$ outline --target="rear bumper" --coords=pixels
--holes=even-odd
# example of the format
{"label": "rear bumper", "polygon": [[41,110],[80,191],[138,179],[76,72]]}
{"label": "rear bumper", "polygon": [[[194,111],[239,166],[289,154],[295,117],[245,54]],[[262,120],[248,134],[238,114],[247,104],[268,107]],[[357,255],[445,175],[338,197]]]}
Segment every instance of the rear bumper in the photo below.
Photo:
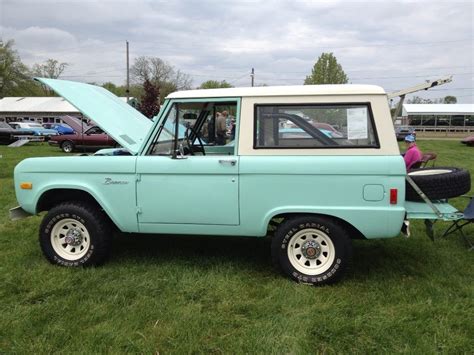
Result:
{"label": "rear bumper", "polygon": [[29,217],[30,216],[32,216],[33,215],[29,213],[24,210],[23,209],[20,205],[16,207],[9,210],[9,216],[11,220],[17,220]]}

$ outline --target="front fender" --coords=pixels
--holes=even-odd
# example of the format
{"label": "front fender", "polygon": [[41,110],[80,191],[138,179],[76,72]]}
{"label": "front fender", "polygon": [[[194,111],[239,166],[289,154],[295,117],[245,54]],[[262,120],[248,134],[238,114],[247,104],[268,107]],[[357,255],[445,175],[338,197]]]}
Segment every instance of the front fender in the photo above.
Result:
{"label": "front fender", "polygon": [[[46,185],[38,191],[38,194],[32,202],[32,205],[26,205],[22,208],[27,212],[34,214],[38,213],[38,204],[44,194],[53,190],[74,190],[88,193],[100,206],[115,224],[120,231],[127,232],[138,232],[138,227],[136,215],[136,204],[133,198],[129,200],[125,198],[126,194],[122,191],[116,191],[116,194],[109,194],[104,191],[101,191],[90,185],[58,184],[49,184],[51,185]],[[120,196],[120,202],[115,200],[114,196]]]}
{"label": "front fender", "polygon": [[[48,158],[35,158],[27,159],[18,164],[14,173],[15,188],[17,199],[23,209],[27,212],[33,214],[37,213],[38,202],[43,194],[54,189],[68,189],[83,191],[91,195],[110,217],[120,230],[127,232],[136,232],[138,227],[136,211],[136,196],[135,157],[127,156],[107,157],[74,156],[70,157]],[[32,184],[32,189],[20,189],[21,182],[28,182]]]}

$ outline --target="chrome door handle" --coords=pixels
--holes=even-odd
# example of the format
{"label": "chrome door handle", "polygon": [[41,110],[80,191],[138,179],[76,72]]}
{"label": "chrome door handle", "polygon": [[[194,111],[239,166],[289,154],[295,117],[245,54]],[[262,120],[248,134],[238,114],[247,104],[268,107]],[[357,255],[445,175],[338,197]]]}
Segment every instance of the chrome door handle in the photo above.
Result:
{"label": "chrome door handle", "polygon": [[232,166],[235,166],[236,164],[236,160],[224,160],[223,159],[219,160],[219,163],[222,164],[228,164]]}

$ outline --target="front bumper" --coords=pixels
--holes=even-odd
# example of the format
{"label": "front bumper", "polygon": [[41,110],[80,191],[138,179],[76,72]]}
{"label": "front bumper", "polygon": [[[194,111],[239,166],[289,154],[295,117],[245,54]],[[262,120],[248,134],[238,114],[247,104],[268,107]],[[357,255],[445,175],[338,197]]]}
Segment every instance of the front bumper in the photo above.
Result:
{"label": "front bumper", "polygon": [[30,216],[32,216],[33,215],[29,213],[24,210],[23,209],[20,205],[16,207],[9,210],[9,216],[12,221],[17,220],[29,217]]}

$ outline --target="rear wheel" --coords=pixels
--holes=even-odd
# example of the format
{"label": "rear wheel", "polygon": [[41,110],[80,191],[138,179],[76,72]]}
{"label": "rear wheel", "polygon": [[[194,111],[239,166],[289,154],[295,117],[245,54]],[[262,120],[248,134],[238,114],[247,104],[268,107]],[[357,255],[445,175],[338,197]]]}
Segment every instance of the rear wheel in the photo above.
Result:
{"label": "rear wheel", "polygon": [[40,245],[44,255],[51,263],[69,267],[80,266],[89,266],[102,264],[106,259],[109,253],[111,245],[111,229],[106,216],[99,209],[92,205],[79,202],[67,202],[58,205],[50,210],[44,218],[40,227],[39,237]]}
{"label": "rear wheel", "polygon": [[64,141],[61,145],[61,149],[66,153],[70,153],[74,150],[74,146],[73,142],[69,141]]}
{"label": "rear wheel", "polygon": [[286,275],[295,281],[317,285],[329,284],[339,280],[350,261],[352,252],[351,241],[345,229],[336,221],[326,217],[312,216],[301,216],[283,222],[278,228],[272,240],[272,258],[274,265]]}

